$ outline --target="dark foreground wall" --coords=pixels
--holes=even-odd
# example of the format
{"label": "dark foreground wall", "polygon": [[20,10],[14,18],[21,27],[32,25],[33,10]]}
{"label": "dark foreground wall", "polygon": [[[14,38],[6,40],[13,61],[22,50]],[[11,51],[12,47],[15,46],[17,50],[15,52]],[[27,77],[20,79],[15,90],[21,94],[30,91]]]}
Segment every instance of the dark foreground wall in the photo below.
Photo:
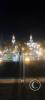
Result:
{"label": "dark foreground wall", "polygon": [[40,90],[36,92],[33,91],[28,88],[27,87],[26,83],[24,86],[24,84],[20,85],[22,84],[2,84],[4,85],[0,84],[0,100],[43,100],[43,97],[45,100],[45,84],[42,84],[42,86]]}
{"label": "dark foreground wall", "polygon": [[[29,89],[28,84],[15,84],[17,83],[13,84],[1,84],[0,82],[0,100],[41,100],[45,99],[45,83],[42,83],[41,89],[39,91],[35,92]],[[19,62],[17,63],[6,63],[0,64],[0,79],[4,78],[8,79],[9,78],[17,78],[15,79],[19,78],[18,79],[21,77],[22,79],[23,75],[23,64],[20,64]],[[25,66],[25,77],[29,77],[27,78],[32,77],[43,77],[41,76],[45,77],[45,63],[40,64],[42,63],[40,63],[36,64],[38,63],[34,64],[33,66],[29,65],[30,66]]]}

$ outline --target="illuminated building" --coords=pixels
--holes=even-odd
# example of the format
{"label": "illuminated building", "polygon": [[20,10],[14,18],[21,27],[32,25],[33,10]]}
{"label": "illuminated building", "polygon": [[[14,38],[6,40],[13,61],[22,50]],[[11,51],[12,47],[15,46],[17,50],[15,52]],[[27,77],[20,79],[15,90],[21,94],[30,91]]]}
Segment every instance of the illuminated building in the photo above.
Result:
{"label": "illuminated building", "polygon": [[[3,51],[0,47],[0,60],[1,58],[0,62],[3,58],[3,61],[11,61],[15,62],[19,61],[22,62],[20,61],[25,61],[25,64],[27,62],[28,63],[32,61],[38,60],[45,59],[45,49],[42,48],[44,47],[41,47],[40,43],[34,42],[32,36],[33,35],[30,35],[29,40],[26,44],[25,42],[26,45],[23,44],[23,46],[21,41],[21,45],[18,41],[18,45],[15,39],[15,37],[13,34],[12,38],[12,42],[11,40],[12,44],[8,46],[6,43],[6,47],[4,47]],[[10,44],[10,43],[9,42],[9,44]]]}
{"label": "illuminated building", "polygon": [[16,39],[15,41],[15,36],[13,34],[12,39],[12,43],[14,46]]}
{"label": "illuminated building", "polygon": [[30,50],[29,54],[30,56],[31,61],[32,60],[36,60],[37,58],[37,60],[42,58],[43,54],[43,50],[40,45],[41,44],[36,43],[38,42],[35,43],[32,38],[32,34],[30,37],[30,39],[27,43],[27,45]]}

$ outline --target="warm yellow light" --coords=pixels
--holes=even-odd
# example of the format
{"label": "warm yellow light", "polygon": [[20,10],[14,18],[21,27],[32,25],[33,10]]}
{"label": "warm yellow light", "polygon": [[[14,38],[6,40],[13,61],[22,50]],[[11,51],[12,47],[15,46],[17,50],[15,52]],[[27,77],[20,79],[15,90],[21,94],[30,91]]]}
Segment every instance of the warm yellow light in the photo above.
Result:
{"label": "warm yellow light", "polygon": [[4,60],[0,59],[0,63],[4,62],[2,61]]}
{"label": "warm yellow light", "polygon": [[24,62],[26,63],[30,63],[30,58],[29,57],[25,57]]}
{"label": "warm yellow light", "polygon": [[15,51],[12,51],[12,53],[15,53]]}
{"label": "warm yellow light", "polygon": [[45,54],[45,49],[43,51]]}
{"label": "warm yellow light", "polygon": [[37,48],[40,48],[40,44],[39,45],[38,43]]}
{"label": "warm yellow light", "polygon": [[26,52],[25,54],[24,52],[24,56],[26,56],[30,54]]}
{"label": "warm yellow light", "polygon": [[22,51],[24,51],[24,47],[22,47]]}

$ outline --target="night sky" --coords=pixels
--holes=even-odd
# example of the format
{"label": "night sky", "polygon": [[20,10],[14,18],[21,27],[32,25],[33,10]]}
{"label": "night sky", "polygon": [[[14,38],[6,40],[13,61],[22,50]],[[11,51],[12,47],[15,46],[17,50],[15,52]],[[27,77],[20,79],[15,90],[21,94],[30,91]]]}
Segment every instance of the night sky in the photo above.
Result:
{"label": "night sky", "polygon": [[43,2],[43,4],[38,2],[33,2],[32,0],[29,4],[29,2],[17,2],[19,1],[15,2],[17,1],[14,2],[14,0],[10,1],[12,0],[1,0],[0,3],[0,37],[4,37],[5,40],[5,38],[8,39],[12,34],[12,32],[16,32],[15,33],[17,39],[21,39],[24,38],[29,39],[29,35],[32,34],[34,38],[35,40],[35,38],[38,39],[44,39],[45,41],[45,10],[44,6],[45,6]]}

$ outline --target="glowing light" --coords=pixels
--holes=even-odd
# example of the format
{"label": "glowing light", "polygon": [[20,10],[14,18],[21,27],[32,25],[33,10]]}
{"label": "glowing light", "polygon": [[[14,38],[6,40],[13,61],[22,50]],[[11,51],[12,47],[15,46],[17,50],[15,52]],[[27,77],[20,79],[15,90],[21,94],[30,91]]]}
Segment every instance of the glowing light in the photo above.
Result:
{"label": "glowing light", "polygon": [[38,52],[38,55],[41,56],[43,54],[40,52]]}
{"label": "glowing light", "polygon": [[2,58],[0,58],[0,65],[3,61]]}
{"label": "glowing light", "polygon": [[0,55],[3,55],[2,51],[0,51]]}
{"label": "glowing light", "polygon": [[32,40],[32,34],[30,37],[30,40]]}
{"label": "glowing light", "polygon": [[13,34],[12,38],[12,42],[14,45],[15,41],[15,36]]}
{"label": "glowing light", "polygon": [[15,53],[15,50],[13,50],[12,53]]}
{"label": "glowing light", "polygon": [[22,47],[22,51],[24,51],[24,47]]}
{"label": "glowing light", "polygon": [[45,54],[45,49],[43,51]]}
{"label": "glowing light", "polygon": [[25,52],[27,53],[22,54],[25,56],[26,56],[30,53]]}
{"label": "glowing light", "polygon": [[30,63],[30,58],[29,57],[25,57],[24,60],[25,63]]}
{"label": "glowing light", "polygon": [[17,54],[13,56],[13,62],[15,62],[19,61],[19,54],[18,56]]}
{"label": "glowing light", "polygon": [[40,44],[39,45],[38,43],[37,48],[40,48]]}
{"label": "glowing light", "polygon": [[14,34],[12,38],[14,41],[15,37]]}

